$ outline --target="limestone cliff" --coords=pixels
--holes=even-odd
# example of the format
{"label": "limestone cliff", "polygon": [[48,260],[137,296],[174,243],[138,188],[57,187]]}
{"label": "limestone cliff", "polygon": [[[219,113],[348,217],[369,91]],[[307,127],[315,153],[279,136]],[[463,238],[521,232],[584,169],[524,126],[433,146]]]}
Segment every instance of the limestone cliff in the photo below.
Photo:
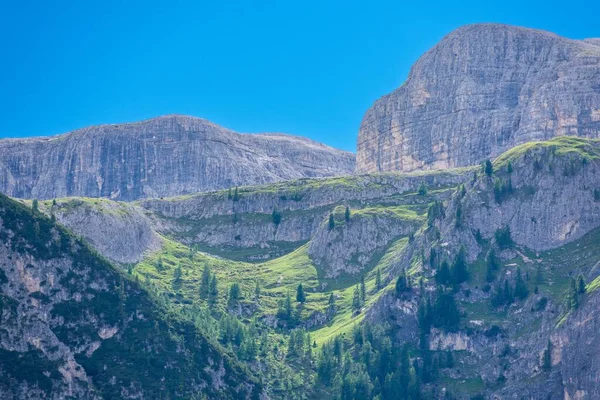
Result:
{"label": "limestone cliff", "polygon": [[183,116],[165,116],[135,123],[94,126],[54,137],[0,140],[0,191],[12,197],[46,199],[69,196],[106,197],[122,200],[132,200],[140,198],[169,196],[241,185],[258,184],[305,177],[319,177],[351,174],[354,168],[354,154],[334,149],[308,139],[279,134],[239,134],[202,119]]}
{"label": "limestone cliff", "polygon": [[407,80],[400,88],[378,100],[365,115],[360,128],[357,146],[357,171],[362,173],[381,171],[406,171],[474,165],[488,158],[492,158],[515,145],[535,140],[545,140],[559,135],[600,136],[600,47],[597,39],[582,41],[566,39],[547,32],[495,24],[468,25],[453,31],[419,59],[412,68]]}

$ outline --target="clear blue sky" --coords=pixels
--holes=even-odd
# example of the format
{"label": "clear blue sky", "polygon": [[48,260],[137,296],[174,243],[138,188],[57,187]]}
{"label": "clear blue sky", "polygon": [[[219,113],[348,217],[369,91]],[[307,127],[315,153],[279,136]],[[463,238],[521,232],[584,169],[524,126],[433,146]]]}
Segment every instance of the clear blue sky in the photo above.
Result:
{"label": "clear blue sky", "polygon": [[377,98],[393,90],[403,82],[412,63],[449,31],[464,24],[480,22],[500,22],[548,30],[570,38],[600,37],[600,2],[591,0],[549,1],[507,0],[493,4],[487,1],[311,1],[218,1],[92,1],[0,0],[0,137],[13,137],[55,134],[94,124],[133,121],[170,113],[200,116],[241,132],[283,132],[307,136],[334,146],[354,151],[357,131],[364,112]]}

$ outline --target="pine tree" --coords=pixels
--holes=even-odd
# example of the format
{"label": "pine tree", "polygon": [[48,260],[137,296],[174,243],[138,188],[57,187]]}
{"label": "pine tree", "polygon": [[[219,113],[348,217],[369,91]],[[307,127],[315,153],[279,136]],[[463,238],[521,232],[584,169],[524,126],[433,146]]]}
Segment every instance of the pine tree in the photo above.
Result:
{"label": "pine tree", "polygon": [[255,299],[258,300],[259,300],[261,293],[261,289],[259,281],[257,280],[256,282],[254,294],[255,294]]}
{"label": "pine tree", "polygon": [[577,309],[579,306],[579,292],[577,284],[575,280],[576,279],[571,278],[570,282],[569,299],[569,305],[571,309]]}
{"label": "pine tree", "polygon": [[330,230],[333,230],[335,227],[335,222],[333,214],[332,213],[329,215],[329,219],[328,224]]}
{"label": "pine tree", "polygon": [[158,260],[157,261],[156,269],[160,272],[164,270],[164,266],[163,262],[162,257],[159,256]]}
{"label": "pine tree", "polygon": [[239,284],[236,282],[231,285],[229,290],[228,301],[228,306],[231,307],[236,306],[238,302],[241,295],[241,290]]}
{"label": "pine tree", "polygon": [[437,271],[435,277],[437,283],[443,285],[447,285],[452,282],[452,277],[448,263],[445,259],[441,264],[441,265]]}
{"label": "pine tree", "polygon": [[273,223],[277,226],[281,223],[282,216],[280,212],[275,209],[274,209],[272,213],[272,219]]}
{"label": "pine tree", "polygon": [[200,288],[199,293],[200,291],[200,298],[204,300],[208,298],[210,286],[211,272],[209,267],[208,264],[205,264],[201,278]]}
{"label": "pine tree", "polygon": [[583,294],[586,292],[586,288],[585,281],[583,275],[580,274],[578,277],[578,290],[579,294]]}
{"label": "pine tree", "polygon": [[360,294],[359,285],[356,285],[354,292],[353,298],[352,307],[354,311],[359,311],[361,308],[361,301]]}
{"label": "pine tree", "polygon": [[428,193],[427,188],[423,182],[421,182],[418,188],[417,193],[420,196],[424,196]]}
{"label": "pine tree", "polygon": [[345,221],[348,222],[349,222],[350,218],[350,208],[347,206],[346,205],[345,212]]}
{"label": "pine tree", "polygon": [[360,287],[361,293],[361,300],[363,303],[366,302],[366,288],[365,284],[364,275],[361,275]]}
{"label": "pine tree", "polygon": [[493,173],[493,165],[492,163],[489,159],[485,161],[484,171],[485,173],[488,177],[491,177]]}
{"label": "pine tree", "polygon": [[467,267],[465,250],[462,245],[457,254],[454,262],[452,268],[452,282],[457,285],[468,280],[469,276]]}
{"label": "pine tree", "polygon": [[376,290],[378,291],[382,288],[382,284],[381,273],[380,269],[378,268],[376,272]]}
{"label": "pine tree", "polygon": [[296,300],[299,303],[305,303],[306,299],[306,294],[305,296],[304,290],[302,284],[299,284],[297,287]]}
{"label": "pine tree", "polygon": [[550,340],[549,340],[546,348],[544,351],[542,359],[542,369],[547,372],[551,370],[552,364],[552,344]]}
{"label": "pine tree", "polygon": [[335,311],[336,304],[335,303],[335,297],[333,293],[334,292],[331,292],[329,298],[328,303],[328,307],[330,311],[331,312]]}
{"label": "pine tree", "polygon": [[209,292],[209,301],[211,304],[215,304],[217,302],[218,298],[218,284],[216,274],[213,274],[211,280],[210,279]]}
{"label": "pine tree", "polygon": [[232,195],[231,186],[228,190],[228,195],[227,197],[230,201],[232,199]]}
{"label": "pine tree", "polygon": [[529,295],[529,291],[525,282],[522,277],[522,274],[520,268],[517,268],[517,273],[516,277],[515,282],[514,296],[518,298],[520,300],[524,300]]}
{"label": "pine tree", "polygon": [[233,196],[233,201],[235,202],[239,201],[239,195],[238,188],[236,185]]}
{"label": "pine tree", "polygon": [[182,270],[180,265],[178,265],[174,271],[173,274],[172,284],[173,290],[177,291],[180,290],[182,283]]}
{"label": "pine tree", "polygon": [[33,213],[37,213],[39,210],[38,199],[33,199],[32,204],[32,209]]}
{"label": "pine tree", "polygon": [[494,248],[493,250],[492,248],[488,253],[486,259],[486,281],[488,282],[492,282],[495,278],[495,274],[499,267]]}
{"label": "pine tree", "polygon": [[410,287],[408,281],[405,271],[403,270],[399,277],[397,278],[395,288],[396,297],[400,298],[401,296],[402,298],[403,293],[410,291]]}

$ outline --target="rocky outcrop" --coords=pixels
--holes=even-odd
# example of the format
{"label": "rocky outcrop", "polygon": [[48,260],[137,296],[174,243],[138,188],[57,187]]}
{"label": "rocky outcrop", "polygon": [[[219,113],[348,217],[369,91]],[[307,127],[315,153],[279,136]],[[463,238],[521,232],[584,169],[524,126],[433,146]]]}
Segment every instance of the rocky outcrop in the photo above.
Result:
{"label": "rocky outcrop", "polygon": [[48,218],[0,194],[0,355],[0,399],[124,398],[129,399],[153,398],[158,392],[170,397],[191,398],[200,392],[211,398],[248,398],[260,395],[261,390],[252,375],[191,323],[174,317],[157,305],[139,284],[126,278],[84,244]]}
{"label": "rocky outcrop", "polygon": [[58,199],[54,202],[47,201],[41,207],[42,211],[55,215],[58,222],[70,229],[73,233],[86,239],[91,246],[111,261],[123,264],[135,263],[141,261],[147,253],[159,249],[162,243],[162,239],[154,230],[149,219],[143,213],[141,209],[129,203],[117,202],[104,199],[76,198]]}
{"label": "rocky outcrop", "polygon": [[278,134],[239,134],[203,119],[183,116],[165,116],[135,123],[96,126],[53,137],[41,138],[0,140],[0,192],[14,197],[47,199],[70,196],[105,197],[122,200],[132,200],[141,198],[170,196],[242,185],[267,183],[305,177],[321,177],[351,174],[354,168],[354,155],[304,138]]}
{"label": "rocky outcrop", "polygon": [[482,24],[462,27],[449,34],[415,63],[406,81],[400,88],[378,100],[365,115],[360,128],[357,146],[357,169],[359,173],[385,171],[408,171],[474,165],[487,158],[491,158],[516,145],[535,140],[545,140],[559,135],[600,136],[600,49],[598,38],[584,41],[570,40],[547,32],[495,24]]}
{"label": "rocky outcrop", "polygon": [[395,239],[413,233],[422,222],[422,218],[408,209],[402,208],[367,208],[353,211],[347,221],[344,215],[344,207],[338,207],[334,213],[334,223],[332,227],[328,219],[323,221],[309,244],[309,255],[314,263],[323,270],[325,278],[334,278],[344,274],[357,274],[377,264],[384,252]]}
{"label": "rocky outcrop", "polygon": [[[237,197],[228,191],[213,192],[176,198],[143,200],[138,203],[152,220],[156,230],[162,234],[189,245],[198,245],[199,249],[218,255],[239,259],[235,254],[236,250],[253,248],[252,255],[242,251],[244,260],[257,260],[271,258],[297,247],[315,236],[327,242],[325,232],[318,233],[323,221],[338,204],[352,204],[351,208],[358,210],[372,203],[382,204],[381,215],[366,219],[367,213],[359,213],[351,231],[346,236],[361,234],[365,241],[361,246],[363,253],[381,249],[381,244],[367,251],[364,243],[370,243],[374,240],[387,243],[393,237],[407,234],[410,229],[398,218],[392,218],[395,214],[387,214],[386,207],[409,205],[422,208],[433,198],[445,198],[451,193],[451,189],[469,177],[472,170],[439,172],[424,174],[393,174],[325,179],[307,179],[265,186],[240,188]],[[431,195],[421,196],[414,192],[421,185],[430,189]],[[336,243],[339,251],[348,243]],[[280,215],[276,224],[274,213]],[[379,235],[374,234],[377,229],[383,230]],[[366,265],[361,261],[361,268]]]}
{"label": "rocky outcrop", "polygon": [[475,237],[477,232],[485,239],[496,240],[496,234],[508,227],[510,231],[510,238],[514,243],[538,251],[559,247],[580,238],[587,233],[600,226],[600,141],[568,137],[560,137],[546,142],[532,143],[518,147],[506,153],[493,162],[494,170],[492,177],[480,172],[476,180],[466,181],[464,192],[455,194],[449,202],[444,221],[440,226],[443,241],[455,248],[457,244],[465,245],[472,260],[479,254],[479,246]]}

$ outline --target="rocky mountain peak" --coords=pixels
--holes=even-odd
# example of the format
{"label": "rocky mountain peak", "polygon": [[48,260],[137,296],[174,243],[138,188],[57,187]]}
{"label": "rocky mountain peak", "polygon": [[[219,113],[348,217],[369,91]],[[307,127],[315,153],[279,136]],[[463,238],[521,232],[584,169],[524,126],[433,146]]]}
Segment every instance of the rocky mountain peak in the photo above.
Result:
{"label": "rocky mountain peak", "polygon": [[597,137],[600,132],[600,51],[597,39],[570,40],[548,32],[499,24],[476,24],[462,27],[450,33],[416,62],[404,84],[392,93],[381,98],[365,114],[359,132],[357,148],[357,172],[363,172],[433,169],[472,165],[499,154],[511,147],[531,140],[543,140],[562,135]]}

